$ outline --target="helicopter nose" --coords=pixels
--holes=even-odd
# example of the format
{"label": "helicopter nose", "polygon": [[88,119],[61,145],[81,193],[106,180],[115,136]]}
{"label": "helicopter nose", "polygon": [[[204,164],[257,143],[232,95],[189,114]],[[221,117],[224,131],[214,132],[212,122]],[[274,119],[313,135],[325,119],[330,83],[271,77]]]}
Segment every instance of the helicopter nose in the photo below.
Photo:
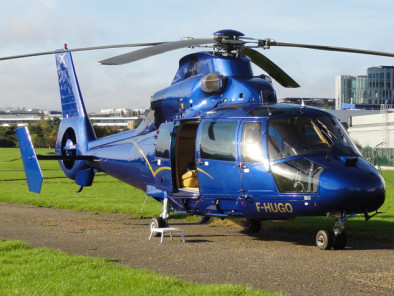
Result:
{"label": "helicopter nose", "polygon": [[320,175],[320,192],[321,204],[326,212],[341,211],[345,211],[349,213],[362,213],[375,211],[384,203],[385,197],[385,184],[384,180],[378,172],[364,159],[359,159],[357,166],[349,167],[344,166],[332,168],[328,168]]}

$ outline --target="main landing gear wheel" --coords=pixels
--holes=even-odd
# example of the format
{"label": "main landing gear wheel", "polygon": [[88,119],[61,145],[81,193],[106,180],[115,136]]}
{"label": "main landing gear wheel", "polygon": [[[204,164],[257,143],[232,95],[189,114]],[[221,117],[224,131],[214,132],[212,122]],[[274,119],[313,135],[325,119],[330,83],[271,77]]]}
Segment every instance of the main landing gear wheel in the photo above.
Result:
{"label": "main landing gear wheel", "polygon": [[316,238],[316,245],[322,250],[329,250],[332,248],[335,250],[342,250],[346,247],[347,241],[347,236],[346,232],[342,231],[342,232],[336,235],[335,235],[333,231],[321,230],[317,233]]}
{"label": "main landing gear wheel", "polygon": [[[170,204],[168,198],[164,198],[163,201],[163,206],[162,213],[159,217],[155,217],[151,219],[150,226],[150,230],[152,234],[152,229],[157,228],[167,228],[168,226],[169,212],[170,208]],[[155,232],[154,235],[156,237],[161,236],[161,234],[157,232]]]}
{"label": "main landing gear wheel", "polygon": [[245,232],[250,233],[256,233],[260,232],[261,228],[261,220],[255,219],[246,219],[245,223],[244,224],[244,228]]}
{"label": "main landing gear wheel", "polygon": [[[152,229],[157,228],[163,228],[167,227],[167,224],[165,220],[161,217],[154,217],[156,218],[152,218],[150,224],[150,229],[152,233]],[[161,235],[160,233],[155,233],[154,236],[157,237]]]}
{"label": "main landing gear wheel", "polygon": [[343,231],[343,232],[337,235],[334,235],[333,238],[332,245],[333,249],[338,250],[342,250],[346,247],[347,241],[347,236],[346,232]]}

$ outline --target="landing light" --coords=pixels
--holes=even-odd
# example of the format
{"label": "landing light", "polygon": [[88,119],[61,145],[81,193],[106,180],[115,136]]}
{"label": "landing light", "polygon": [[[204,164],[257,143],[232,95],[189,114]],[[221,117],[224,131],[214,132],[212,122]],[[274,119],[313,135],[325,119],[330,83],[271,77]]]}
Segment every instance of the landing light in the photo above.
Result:
{"label": "landing light", "polygon": [[204,76],[201,82],[201,87],[203,91],[209,93],[220,92],[224,87],[224,78],[221,74],[214,72],[213,72]]}

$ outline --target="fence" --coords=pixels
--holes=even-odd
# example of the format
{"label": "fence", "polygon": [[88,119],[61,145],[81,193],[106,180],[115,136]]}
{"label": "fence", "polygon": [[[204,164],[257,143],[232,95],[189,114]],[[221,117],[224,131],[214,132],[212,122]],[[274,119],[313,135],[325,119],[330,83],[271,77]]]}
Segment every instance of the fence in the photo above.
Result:
{"label": "fence", "polygon": [[375,148],[367,147],[365,148],[359,148],[360,151],[365,158],[372,164],[380,169],[381,166],[392,166],[394,169],[394,148]]}

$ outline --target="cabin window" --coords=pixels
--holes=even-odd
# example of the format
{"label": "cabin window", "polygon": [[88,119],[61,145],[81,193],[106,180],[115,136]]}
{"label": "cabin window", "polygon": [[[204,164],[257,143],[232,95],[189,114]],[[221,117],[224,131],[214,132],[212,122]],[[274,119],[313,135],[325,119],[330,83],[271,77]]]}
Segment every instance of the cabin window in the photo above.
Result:
{"label": "cabin window", "polygon": [[237,125],[237,122],[204,122],[202,128],[201,133],[200,150],[201,158],[207,159],[211,159],[229,161],[235,161],[235,133]]}
{"label": "cabin window", "polygon": [[260,162],[263,160],[261,138],[262,133],[261,132],[261,122],[247,122],[243,124],[241,144],[242,162]]}
{"label": "cabin window", "polygon": [[173,124],[165,124],[161,126],[160,127],[159,132],[156,144],[156,157],[165,158],[169,158],[170,145],[171,141],[171,133],[173,129]]}

